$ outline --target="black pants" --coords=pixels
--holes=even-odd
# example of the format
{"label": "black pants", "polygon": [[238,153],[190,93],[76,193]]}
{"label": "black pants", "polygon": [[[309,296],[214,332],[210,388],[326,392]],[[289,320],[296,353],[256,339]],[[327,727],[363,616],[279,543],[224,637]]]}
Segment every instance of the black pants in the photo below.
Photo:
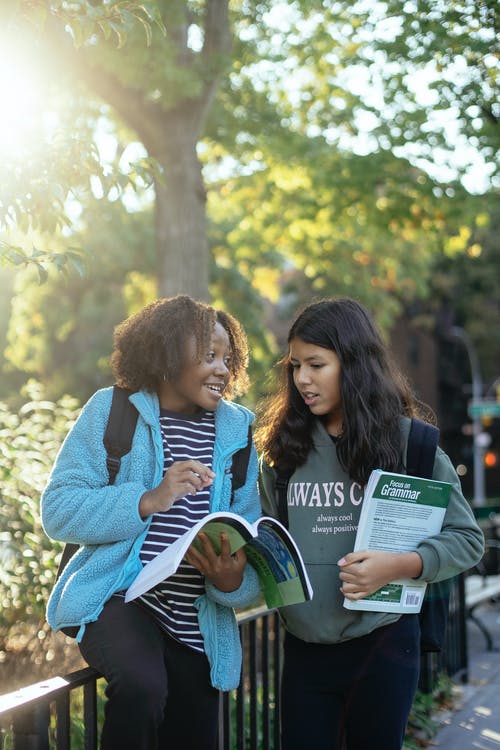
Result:
{"label": "black pants", "polygon": [[407,721],[418,683],[420,659],[419,654],[419,628],[417,615],[402,616],[398,622],[378,629],[371,634],[339,644],[327,645],[307,643],[286,633],[284,647],[284,664],[282,682],[282,750],[303,750],[308,747],[318,750],[402,750]]}
{"label": "black pants", "polygon": [[167,750],[181,748],[201,750],[215,750],[218,721],[219,692],[211,686],[209,678],[209,665],[205,655],[179,643],[168,636],[156,623],[152,615],[135,603],[125,604],[122,598],[113,597],[105,606],[100,618],[87,626],[80,647],[83,658],[107,679],[105,713],[101,742],[102,750]]}

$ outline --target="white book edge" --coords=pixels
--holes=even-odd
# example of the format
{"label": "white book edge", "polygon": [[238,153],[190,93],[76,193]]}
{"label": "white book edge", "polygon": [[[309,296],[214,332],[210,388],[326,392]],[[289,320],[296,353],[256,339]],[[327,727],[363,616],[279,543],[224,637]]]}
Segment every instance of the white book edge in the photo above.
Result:
{"label": "white book edge", "polygon": [[194,539],[208,520],[213,521],[224,518],[231,518],[239,522],[254,537],[254,532],[252,527],[246,519],[234,513],[228,511],[212,513],[202,519],[175,541],[144,566],[127,590],[125,596],[125,602],[132,601],[148,591],[158,583],[173,575],[177,569]]}

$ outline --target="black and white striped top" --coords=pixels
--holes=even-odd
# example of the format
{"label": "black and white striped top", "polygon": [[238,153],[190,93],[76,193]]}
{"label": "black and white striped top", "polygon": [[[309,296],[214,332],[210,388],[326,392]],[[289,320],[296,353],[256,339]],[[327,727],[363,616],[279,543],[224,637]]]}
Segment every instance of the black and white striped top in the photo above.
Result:
{"label": "black and white striped top", "polygon": [[[141,597],[140,602],[147,606],[172,637],[199,651],[204,650],[202,637],[199,630],[197,614],[193,601],[205,592],[204,577],[184,560],[175,574]],[[198,460],[211,469],[215,436],[215,417],[213,412],[202,412],[198,415],[186,416],[161,409],[160,420],[164,451],[164,473],[173,462],[192,459]],[[145,564],[209,513],[209,501],[210,487],[193,495],[188,495],[175,502],[168,511],[154,514],[150,528],[141,548],[141,561]]]}

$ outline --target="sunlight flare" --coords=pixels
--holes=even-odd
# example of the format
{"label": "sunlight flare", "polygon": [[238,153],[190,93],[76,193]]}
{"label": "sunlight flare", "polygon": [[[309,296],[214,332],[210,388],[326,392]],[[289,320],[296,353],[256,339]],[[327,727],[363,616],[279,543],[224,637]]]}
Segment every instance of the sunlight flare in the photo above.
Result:
{"label": "sunlight flare", "polygon": [[0,65],[0,153],[9,156],[16,157],[28,146],[32,146],[41,135],[40,130],[43,118],[44,98],[43,72],[37,66],[37,61],[23,58],[13,45],[2,45],[2,53]]}

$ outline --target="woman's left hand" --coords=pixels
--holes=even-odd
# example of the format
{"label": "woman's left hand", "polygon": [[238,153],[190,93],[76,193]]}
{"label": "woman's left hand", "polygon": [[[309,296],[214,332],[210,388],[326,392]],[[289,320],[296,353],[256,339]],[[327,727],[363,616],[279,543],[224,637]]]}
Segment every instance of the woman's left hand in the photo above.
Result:
{"label": "woman's left hand", "polygon": [[187,561],[207,578],[220,590],[224,592],[230,592],[238,589],[242,582],[244,569],[247,561],[246,554],[242,548],[231,555],[229,540],[225,534],[221,534],[221,550],[219,555],[214,549],[207,535],[200,531],[198,537],[204,552],[199,551],[194,545],[190,546],[185,556]]}
{"label": "woman's left hand", "polygon": [[392,553],[379,550],[363,550],[347,554],[337,563],[341,569],[340,578],[342,582],[341,591],[347,599],[355,601],[363,598],[373,593],[386,584],[399,578],[414,578],[420,576],[422,569],[422,561],[417,552],[397,553]]}

